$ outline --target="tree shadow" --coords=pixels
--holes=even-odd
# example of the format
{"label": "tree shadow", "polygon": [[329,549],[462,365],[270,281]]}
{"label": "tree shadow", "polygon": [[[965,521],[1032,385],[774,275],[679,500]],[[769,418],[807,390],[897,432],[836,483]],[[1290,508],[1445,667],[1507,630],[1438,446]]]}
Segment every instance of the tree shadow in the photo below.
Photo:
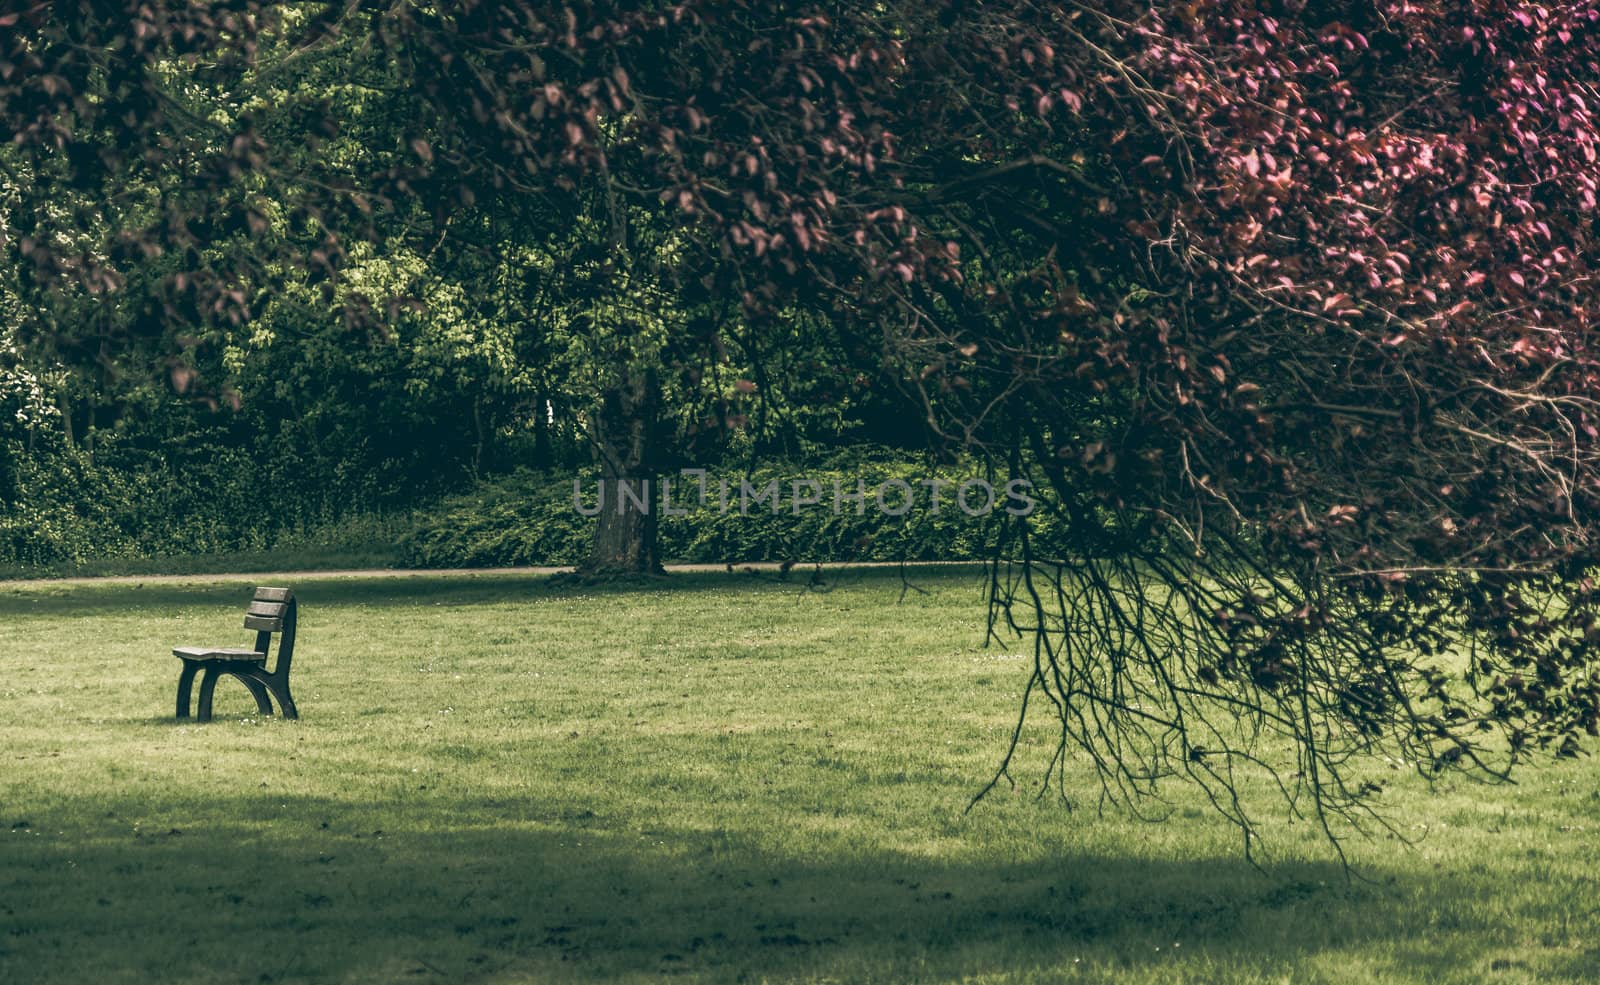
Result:
{"label": "tree shadow", "polygon": [[[1258,872],[1236,857],[1181,860],[1076,853],[1000,866],[927,859],[912,851],[843,848],[821,856],[785,852],[781,838],[715,828],[649,827],[566,803],[495,800],[380,805],[262,795],[223,795],[187,822],[154,821],[151,801],[84,799],[0,837],[0,862],[11,883],[0,907],[0,976],[9,981],[85,981],[114,966],[135,977],[178,982],[613,980],[941,980],[1082,966],[1091,981],[1112,971],[1222,981],[1230,970],[1265,977],[1351,952],[1379,954],[1394,980],[1470,979],[1505,943],[1485,911],[1460,904],[1493,890],[1486,875],[1443,875],[1420,887],[1391,872],[1371,872],[1378,884],[1347,881],[1336,863],[1286,863]],[[1600,950],[1568,956],[1556,972],[1579,982],[1600,967]],[[1417,943],[1436,931],[1429,913],[1455,914],[1447,952]]]}

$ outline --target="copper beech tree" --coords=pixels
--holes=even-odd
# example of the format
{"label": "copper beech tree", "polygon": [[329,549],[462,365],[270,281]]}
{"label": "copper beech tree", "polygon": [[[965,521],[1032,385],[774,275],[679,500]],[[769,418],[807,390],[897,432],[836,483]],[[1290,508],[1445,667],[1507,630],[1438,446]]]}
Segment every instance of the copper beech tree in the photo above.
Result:
{"label": "copper beech tree", "polygon": [[[1332,835],[1372,817],[1374,754],[1493,779],[1536,755],[1576,754],[1597,729],[1595,549],[1597,382],[1593,352],[1600,4],[1481,0],[1389,2],[841,2],[216,4],[203,10],[148,0],[105,15],[100,4],[42,3],[0,16],[0,157],[18,194],[3,216],[8,260],[49,292],[118,291],[125,265],[187,249],[203,258],[207,201],[239,201],[237,223],[261,222],[234,186],[270,187],[305,231],[271,246],[336,279],[343,247],[378,228],[435,238],[484,209],[509,209],[537,224],[540,203],[579,201],[603,222],[618,265],[647,262],[691,304],[732,297],[752,332],[808,311],[871,345],[923,409],[933,438],[1036,481],[1066,539],[1042,543],[1022,521],[991,568],[993,631],[1032,639],[1027,707],[1055,716],[1060,742],[1046,782],[1091,769],[1114,800],[1146,810],[1171,779],[1196,782],[1251,838],[1254,792],[1279,794]],[[331,52],[388,78],[409,130],[364,170],[303,150],[289,135],[336,142],[344,120],[317,98],[281,99],[244,114],[206,113]],[[209,320],[246,317],[253,268],[207,260],[166,271],[145,334],[202,339]],[[39,190],[109,187],[135,171],[163,190],[137,209]],[[676,230],[667,251],[632,248],[639,214]]]}

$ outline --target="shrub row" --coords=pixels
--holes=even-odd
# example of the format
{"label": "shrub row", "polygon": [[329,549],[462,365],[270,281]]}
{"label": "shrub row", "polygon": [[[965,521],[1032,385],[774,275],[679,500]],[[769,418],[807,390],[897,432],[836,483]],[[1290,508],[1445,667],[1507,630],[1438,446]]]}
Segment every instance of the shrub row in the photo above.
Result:
{"label": "shrub row", "polygon": [[[98,561],[306,549],[327,542],[350,548],[361,536],[381,541],[405,565],[424,568],[579,563],[588,553],[597,520],[580,512],[574,499],[575,477],[583,506],[595,507],[596,473],[523,471],[481,482],[470,491],[416,509],[397,542],[391,517],[405,507],[379,503],[373,493],[349,495],[345,514],[259,467],[247,451],[202,441],[154,450],[119,445],[109,436],[95,457],[61,447],[26,454],[13,443],[1,442],[0,568],[63,569]],[[673,514],[660,516],[660,549],[665,560],[700,563],[954,560],[984,557],[1000,535],[1008,502],[1002,481],[994,481],[997,500],[987,516],[969,516],[957,500],[960,483],[983,477],[980,468],[931,467],[884,448],[851,448],[813,465],[772,464],[746,472],[732,469],[708,476],[704,505],[694,478],[672,477]],[[796,506],[794,482],[805,480],[803,491],[819,501]],[[976,510],[986,504],[982,487],[973,487],[966,503]],[[1032,535],[1048,538],[1051,524],[1036,515]],[[929,482],[941,482],[940,509],[934,510]],[[776,503],[760,496],[777,491]]]}
{"label": "shrub row", "polygon": [[152,450],[124,446],[108,433],[93,458],[81,450],[57,446],[27,453],[14,442],[0,441],[0,482],[0,566],[25,569],[60,569],[95,561],[262,551],[344,535],[347,527],[380,510],[361,494],[347,495],[343,513],[325,498],[319,502],[259,463],[249,451],[219,443],[194,442],[186,446]]}
{"label": "shrub row", "polygon": [[[706,482],[706,503],[700,504],[698,481],[681,476],[671,479],[672,515],[660,510],[660,485],[655,488],[661,556],[668,561],[710,563],[773,561],[899,561],[975,559],[983,557],[1000,535],[1006,506],[1020,507],[1019,500],[1006,500],[1003,481],[993,482],[997,501],[985,516],[971,516],[956,499],[961,483],[982,478],[981,472],[948,467],[934,468],[883,453],[857,451],[813,467],[772,465],[745,472],[713,473]],[[579,511],[596,509],[597,476],[522,472],[482,485],[423,514],[400,546],[403,563],[418,567],[464,567],[577,563],[586,557],[598,520]],[[966,504],[979,513],[987,499],[982,486],[972,485]],[[933,510],[931,480],[942,482],[940,509]],[[800,496],[821,501],[796,505],[795,482],[805,480]],[[1048,536],[1048,524],[1035,517],[1035,534]],[[897,516],[905,503],[907,488],[912,492],[911,508]],[[615,492],[608,489],[605,509],[614,509]],[[770,495],[776,482],[776,510]],[[876,494],[884,482],[882,505]],[[864,486],[864,501],[854,499]]]}

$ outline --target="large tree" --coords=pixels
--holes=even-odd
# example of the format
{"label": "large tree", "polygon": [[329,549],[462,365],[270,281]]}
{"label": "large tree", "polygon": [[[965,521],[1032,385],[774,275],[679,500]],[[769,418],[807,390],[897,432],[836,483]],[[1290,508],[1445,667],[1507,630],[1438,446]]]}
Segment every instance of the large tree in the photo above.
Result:
{"label": "large tree", "polygon": [[[288,62],[343,43],[380,56],[416,124],[383,166],[355,174],[329,160],[298,183],[323,243],[312,261],[337,272],[340,238],[369,236],[368,210],[420,216],[434,235],[493,198],[534,228],[578,212],[598,220],[627,283],[660,283],[687,310],[730,298],[758,331],[801,309],[873,344],[888,372],[919,398],[931,433],[1037,481],[1075,546],[1041,558],[1024,522],[993,572],[995,622],[1032,634],[1036,657],[1029,687],[1058,715],[1062,751],[1082,750],[1114,796],[1138,804],[1170,776],[1196,781],[1248,832],[1241,777],[1265,770],[1319,821],[1360,815],[1370,793],[1358,754],[1386,748],[1430,774],[1452,768],[1498,777],[1542,747],[1569,753],[1598,728],[1594,660],[1595,367],[1587,335],[1593,313],[1597,3],[1468,2],[1034,3],[521,3],[311,5],[267,33]],[[250,24],[178,11],[127,25],[42,7],[18,23],[0,79],[0,116],[16,167],[36,182],[125,145],[197,147],[189,123],[150,96],[186,56],[216,79],[253,53]],[[85,290],[117,288],[114,258],[69,263],[39,224],[70,238],[102,221],[38,208],[6,219],[15,261]],[[292,165],[244,121],[178,183],[203,198],[214,181]],[[670,251],[638,249],[637,229],[670,233]],[[111,73],[106,51],[121,43],[144,60]],[[134,243],[159,242],[171,223],[131,231]],[[83,107],[62,93],[101,87]],[[619,395],[648,393],[626,372]],[[340,122],[308,105],[306,121]]]}

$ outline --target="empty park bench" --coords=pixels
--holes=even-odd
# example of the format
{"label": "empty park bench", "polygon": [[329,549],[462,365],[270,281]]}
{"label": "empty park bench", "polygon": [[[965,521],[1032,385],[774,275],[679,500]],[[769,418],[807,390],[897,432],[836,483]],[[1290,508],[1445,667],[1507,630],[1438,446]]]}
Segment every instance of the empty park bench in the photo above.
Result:
{"label": "empty park bench", "polygon": [[[195,676],[203,669],[196,720],[203,722],[211,720],[213,692],[218,678],[225,674],[234,676],[250,691],[262,716],[273,714],[268,695],[276,698],[285,718],[297,719],[297,711],[289,689],[289,676],[295,640],[296,605],[292,592],[284,588],[259,587],[255,592],[244,617],[244,628],[257,630],[254,648],[232,648],[189,646],[174,647],[173,654],[183,662],[177,692],[177,718],[188,719],[191,690]],[[273,633],[279,635],[278,650],[273,671],[265,670]]]}

